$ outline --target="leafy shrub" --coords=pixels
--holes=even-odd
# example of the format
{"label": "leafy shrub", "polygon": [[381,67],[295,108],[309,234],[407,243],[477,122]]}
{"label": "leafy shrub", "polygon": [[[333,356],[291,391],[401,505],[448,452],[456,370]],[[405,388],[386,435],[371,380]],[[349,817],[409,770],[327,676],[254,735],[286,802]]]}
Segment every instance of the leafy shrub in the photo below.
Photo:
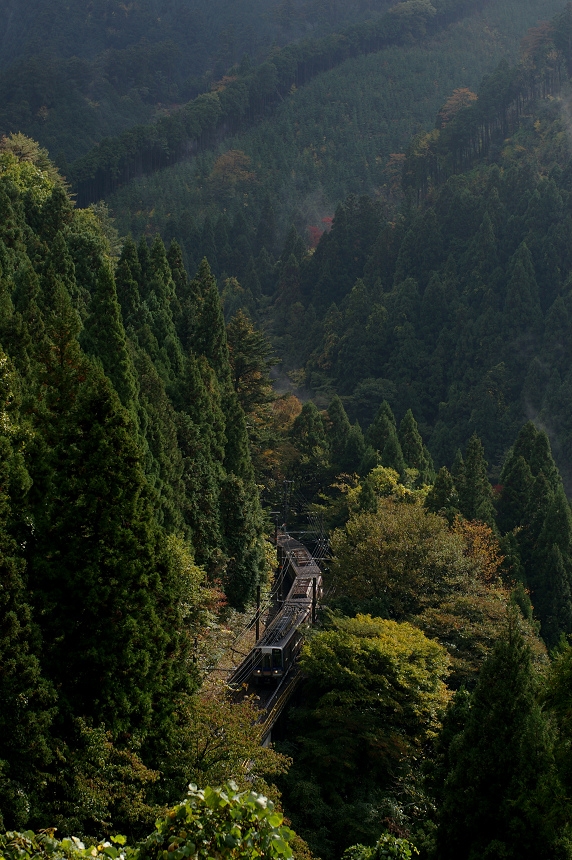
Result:
{"label": "leafy shrub", "polygon": [[110,841],[86,847],[77,837],[57,839],[52,828],[36,834],[31,831],[20,833],[12,831],[0,836],[0,860],[86,860],[91,857],[106,860],[205,860],[215,857],[219,860],[249,860],[279,858],[290,860],[294,854],[288,843],[295,837],[294,832],[283,825],[283,816],[275,810],[273,803],[265,797],[252,791],[239,792],[233,781],[220,788],[208,787],[201,791],[191,784],[186,800],[167,811],[166,815],[157,821],[155,831],[135,847],[127,846],[125,836],[114,836]]}
{"label": "leafy shrub", "polygon": [[385,832],[379,839],[374,847],[370,847],[359,844],[352,846],[345,851],[343,855],[343,860],[382,860],[382,858],[395,858],[395,860],[408,860],[419,853],[416,847],[407,840],[402,838],[398,838]]}

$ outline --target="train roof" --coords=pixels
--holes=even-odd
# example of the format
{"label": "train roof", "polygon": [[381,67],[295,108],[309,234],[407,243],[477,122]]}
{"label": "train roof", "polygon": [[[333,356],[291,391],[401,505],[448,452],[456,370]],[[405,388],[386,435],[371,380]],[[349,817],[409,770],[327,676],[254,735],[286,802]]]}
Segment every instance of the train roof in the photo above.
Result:
{"label": "train roof", "polygon": [[321,571],[315,560],[304,545],[287,534],[278,534],[277,543],[285,553],[287,562],[293,569],[295,576],[321,576]]}
{"label": "train roof", "polygon": [[307,617],[311,609],[310,604],[301,604],[285,603],[282,609],[276,618],[269,626],[261,638],[256,644],[255,648],[266,647],[281,647],[288,639],[292,632],[300,626]]}

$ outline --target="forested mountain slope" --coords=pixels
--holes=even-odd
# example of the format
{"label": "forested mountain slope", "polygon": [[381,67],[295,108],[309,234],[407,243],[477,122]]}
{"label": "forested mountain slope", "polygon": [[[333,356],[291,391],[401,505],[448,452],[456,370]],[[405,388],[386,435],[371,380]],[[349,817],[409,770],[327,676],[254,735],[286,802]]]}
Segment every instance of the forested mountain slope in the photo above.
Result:
{"label": "forested mountain slope", "polygon": [[[279,242],[293,218],[304,240],[308,242],[307,226],[324,229],[321,219],[334,213],[335,206],[349,192],[392,196],[402,163],[391,154],[404,152],[411,135],[432,127],[436,112],[456,87],[477,89],[483,74],[491,71],[503,56],[516,58],[521,37],[541,16],[552,15],[562,7],[560,3],[525,2],[488,4],[447,25],[438,35],[417,36],[412,44],[393,45],[377,52],[347,60],[333,70],[324,72],[288,95],[270,118],[196,159],[134,181],[108,198],[121,230],[136,234],[158,230],[167,237],[175,236],[194,259],[204,251],[189,247],[198,243],[188,222],[191,217],[200,229],[205,213],[215,223],[222,208],[231,220],[239,211],[254,232],[270,203]],[[245,272],[238,268],[224,266],[216,271],[243,279]],[[262,249],[250,239],[254,257]],[[272,246],[275,255],[282,247]]]}
{"label": "forested mountain slope", "polygon": [[246,53],[258,62],[274,44],[281,45],[308,35],[320,36],[350,21],[369,19],[388,7],[388,0],[346,3],[335,0],[325,3],[314,0],[240,0],[232,3],[216,0],[207,4],[193,0],[139,0],[128,4],[117,2],[47,2],[43,0],[6,0],[0,7],[0,133],[23,132],[39,140],[62,165],[80,156],[104,136],[116,134],[127,127],[166,115],[205,90]]}
{"label": "forested mountain slope", "polygon": [[[295,290],[306,311],[295,310],[300,340],[305,337],[307,378],[312,390],[345,394],[350,411],[366,425],[374,417],[369,404],[384,394],[400,415],[411,406],[429,436],[429,446],[437,462],[451,462],[456,448],[475,430],[483,440],[489,459],[498,464],[524,417],[533,417],[549,430],[569,488],[570,477],[567,343],[570,228],[569,196],[570,149],[567,114],[567,90],[558,98],[560,74],[565,75],[565,58],[556,61],[552,37],[536,33],[534,61],[529,54],[518,68],[503,66],[481,86],[479,99],[460,109],[453,120],[440,116],[435,130],[414,140],[404,165],[405,182],[420,202],[389,222],[369,199],[347,201],[338,211],[331,232],[324,236],[314,255],[302,261],[299,277],[291,272],[288,291]],[[554,38],[558,42],[570,19],[566,14]],[[291,310],[281,329],[290,338],[289,324],[294,318]]]}
{"label": "forested mountain slope", "polygon": [[[180,235],[188,255],[207,254],[218,274],[238,274],[243,292],[229,284],[223,297],[229,309],[242,302],[270,324],[287,368],[304,367],[307,387],[326,404],[335,392],[341,394],[352,419],[358,418],[365,430],[385,397],[399,417],[412,407],[437,463],[451,463],[456,449],[476,431],[483,440],[489,460],[497,470],[524,419],[533,417],[547,427],[569,489],[569,444],[566,307],[569,272],[569,163],[567,66],[570,11],[556,17],[554,25],[534,28],[525,39],[521,62],[513,67],[503,63],[472,92],[459,90],[445,102],[433,130],[417,136],[389,175],[373,163],[372,153],[359,157],[369,143],[350,133],[356,152],[353,180],[361,173],[380,183],[397,181],[402,167],[407,204],[397,216],[383,197],[352,197],[337,209],[333,224],[313,253],[306,254],[304,241],[291,231],[276,263],[271,256],[278,253],[274,203],[286,189],[298,187],[308,195],[325,181],[334,189],[351,180],[336,169],[334,144],[311,145],[302,123],[294,134],[286,121],[281,139],[273,138],[272,155],[283,170],[263,172],[262,150],[242,165],[242,180],[226,184],[228,206],[250,203],[234,216],[207,217],[202,228],[183,210],[165,221],[165,230]],[[216,164],[194,195],[197,202],[225,184]],[[256,170],[275,184],[259,210],[253,204]],[[287,156],[299,137],[306,143],[299,161]],[[306,210],[318,214],[324,198],[309,197]],[[308,86],[322,92],[324,80],[336,80],[335,71]],[[171,212],[177,199],[173,186],[169,186]],[[328,225],[314,219],[318,235]],[[259,220],[249,224],[252,208]]]}

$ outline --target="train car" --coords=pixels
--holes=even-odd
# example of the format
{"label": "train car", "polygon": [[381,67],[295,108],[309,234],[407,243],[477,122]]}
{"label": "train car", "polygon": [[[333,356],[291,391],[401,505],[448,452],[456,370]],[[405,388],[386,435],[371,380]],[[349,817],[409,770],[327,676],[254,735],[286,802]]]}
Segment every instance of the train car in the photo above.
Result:
{"label": "train car", "polygon": [[322,579],[320,569],[306,548],[302,544],[286,535],[282,535],[278,543],[284,555],[283,566],[293,577],[292,584],[282,607],[255,647],[252,660],[251,680],[260,683],[278,682],[287,672],[296,659],[301,649],[305,629],[312,623],[315,607],[322,594]]}
{"label": "train car", "polygon": [[252,675],[252,680],[259,682],[279,681],[288,670],[300,652],[303,638],[304,627],[310,623],[312,611],[311,604],[286,604],[268,628],[255,647]]}

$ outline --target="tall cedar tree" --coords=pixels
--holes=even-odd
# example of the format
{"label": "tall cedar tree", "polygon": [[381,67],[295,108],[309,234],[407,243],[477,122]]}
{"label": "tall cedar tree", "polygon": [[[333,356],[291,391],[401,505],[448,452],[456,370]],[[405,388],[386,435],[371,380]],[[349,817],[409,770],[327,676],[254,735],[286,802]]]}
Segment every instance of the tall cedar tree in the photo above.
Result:
{"label": "tall cedar tree", "polygon": [[[221,530],[228,560],[225,575],[225,592],[234,606],[241,607],[252,597],[262,574],[263,552],[260,540],[262,518],[250,452],[245,415],[232,382],[232,374],[226,330],[218,288],[207,260],[203,259],[192,285],[197,305],[197,318],[194,334],[194,342],[197,353],[203,357],[214,374],[212,387],[220,392],[220,403],[224,421],[224,456],[223,465],[226,475],[222,481],[220,491]],[[241,507],[240,516],[235,509]]]}
{"label": "tall cedar tree", "polygon": [[408,409],[400,424],[398,437],[404,460],[408,467],[418,470],[419,474],[418,483],[423,484],[428,484],[432,482],[435,476],[433,464],[430,454],[424,444],[411,409]]}
{"label": "tall cedar tree", "polygon": [[132,422],[102,371],[82,360],[82,380],[76,389],[72,408],[58,421],[58,431],[48,455],[51,469],[50,493],[42,502],[50,515],[36,518],[38,526],[29,556],[29,577],[39,615],[44,641],[42,663],[47,676],[59,690],[61,711],[69,717],[79,715],[103,723],[114,732],[157,734],[169,727],[157,724],[162,717],[170,723],[176,694],[192,685],[186,638],[181,621],[181,591],[167,554],[163,536],[154,519],[153,505],[141,467],[139,450],[134,440]]}
{"label": "tall cedar tree", "polygon": [[250,319],[243,311],[239,310],[227,324],[227,338],[232,384],[240,405],[245,415],[252,456],[256,471],[260,472],[265,468],[264,452],[273,446],[272,432],[273,418],[271,405],[274,399],[270,370],[278,361],[273,356],[273,349],[269,340],[261,331],[257,330]]}
{"label": "tall cedar tree", "polygon": [[474,433],[467,445],[465,459],[459,458],[453,473],[456,489],[458,493],[460,511],[465,518],[471,520],[480,520],[495,528],[495,513],[493,505],[493,493],[487,472],[487,463],[484,456],[484,451],[481,441]]}
{"label": "tall cedar tree", "polygon": [[372,447],[379,452],[383,466],[395,469],[402,477],[405,472],[406,465],[397,432],[395,417],[387,401],[383,401],[379,408],[374,420],[368,429],[368,440]]}
{"label": "tall cedar tree", "polygon": [[445,781],[437,841],[438,860],[481,860],[485,857],[528,860],[561,856],[556,852],[561,823],[557,819],[555,801],[560,792],[554,761],[551,730],[537,700],[537,682],[532,669],[530,651],[518,629],[516,619],[511,617],[506,633],[482,668],[463,731],[452,739],[448,753],[451,769]]}
{"label": "tall cedar tree", "polygon": [[134,370],[131,356],[128,350],[113,274],[108,263],[101,260],[98,270],[96,292],[90,303],[89,314],[84,324],[82,339],[85,350],[99,359],[107,376],[111,381],[123,405],[136,416],[136,400],[137,396]]}
{"label": "tall cedar tree", "polygon": [[338,395],[335,395],[328,408],[327,413],[329,424],[327,431],[332,463],[336,467],[341,465],[344,455],[351,428],[351,425],[342,402]]}
{"label": "tall cedar tree", "polygon": [[548,439],[545,433],[536,429],[532,422],[528,422],[522,429],[504,465],[501,475],[502,489],[498,505],[498,522],[502,532],[516,543],[518,568],[522,571],[525,586],[529,586],[536,618],[541,622],[541,633],[548,646],[556,646],[562,634],[572,633],[572,518],[559,473],[552,456]]}
{"label": "tall cedar tree", "polygon": [[31,480],[24,463],[23,450],[26,436],[18,425],[17,408],[16,374],[10,368],[7,356],[0,349],[0,662],[0,811],[0,829],[24,829],[30,816],[37,816],[41,803],[42,790],[46,783],[46,772],[52,757],[50,730],[54,715],[55,691],[42,675],[40,664],[41,641],[32,619],[32,612],[26,587],[26,565],[21,546],[13,536],[24,513],[23,505]]}

